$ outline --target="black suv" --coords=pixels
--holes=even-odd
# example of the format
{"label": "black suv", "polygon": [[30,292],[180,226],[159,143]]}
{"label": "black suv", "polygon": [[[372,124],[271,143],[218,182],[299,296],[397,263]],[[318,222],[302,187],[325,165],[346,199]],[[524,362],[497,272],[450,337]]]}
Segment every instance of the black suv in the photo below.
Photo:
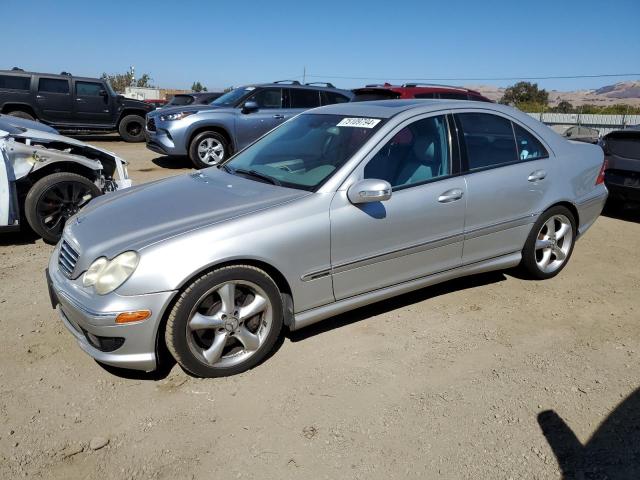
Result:
{"label": "black suv", "polygon": [[130,142],[144,142],[144,121],[146,114],[155,108],[151,105],[141,101],[129,99],[117,94],[106,80],[94,78],[76,77],[63,71],[61,75],[29,72],[14,68],[12,71],[0,70],[0,113],[11,115],[31,120],[37,120],[54,127],[62,132],[76,133],[117,131],[124,140]]}

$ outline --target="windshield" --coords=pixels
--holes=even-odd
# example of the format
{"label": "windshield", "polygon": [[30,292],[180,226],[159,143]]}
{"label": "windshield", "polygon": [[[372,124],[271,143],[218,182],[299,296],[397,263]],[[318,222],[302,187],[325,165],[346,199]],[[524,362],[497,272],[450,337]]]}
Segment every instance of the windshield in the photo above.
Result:
{"label": "windshield", "polygon": [[292,119],[239,153],[223,166],[230,172],[253,177],[265,177],[273,183],[311,191],[319,186],[352,157],[384,122],[377,118],[347,117],[343,115],[313,114],[303,114]]}
{"label": "windshield", "polygon": [[246,95],[255,90],[255,87],[240,87],[232,90],[224,94],[213,101],[210,105],[223,106],[234,106],[242,98]]}
{"label": "windshield", "polygon": [[195,99],[191,96],[189,95],[175,95],[171,100],[168,105],[179,106],[188,105],[192,103]]}

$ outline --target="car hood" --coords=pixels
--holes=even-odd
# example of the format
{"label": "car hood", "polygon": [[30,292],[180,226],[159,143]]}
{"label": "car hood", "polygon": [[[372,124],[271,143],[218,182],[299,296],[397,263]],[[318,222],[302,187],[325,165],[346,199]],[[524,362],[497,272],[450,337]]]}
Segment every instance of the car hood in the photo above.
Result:
{"label": "car hood", "polygon": [[176,176],[112,193],[96,198],[66,225],[64,235],[80,252],[82,265],[78,264],[78,272],[84,271],[95,258],[105,255],[110,258],[126,250],[138,250],[162,240],[196,229],[252,213],[309,195],[307,191],[286,188],[259,182],[226,173],[214,167],[194,173]]}
{"label": "car hood", "polygon": [[166,106],[158,110],[156,110],[148,114],[148,116],[156,116],[171,114],[171,113],[188,112],[214,111],[219,110],[232,110],[231,108],[208,105],[185,105],[183,106]]}

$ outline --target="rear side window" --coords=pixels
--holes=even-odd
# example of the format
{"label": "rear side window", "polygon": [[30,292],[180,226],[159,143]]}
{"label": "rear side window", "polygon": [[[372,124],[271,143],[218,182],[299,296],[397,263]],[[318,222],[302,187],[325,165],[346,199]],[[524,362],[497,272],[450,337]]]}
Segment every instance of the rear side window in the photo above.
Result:
{"label": "rear side window", "polygon": [[335,92],[323,91],[321,94],[322,101],[322,105],[327,105],[341,103],[345,103],[349,102],[349,97]]}
{"label": "rear side window", "polygon": [[548,157],[548,153],[541,143],[530,133],[519,125],[513,124],[514,131],[518,150],[519,160],[531,160]]}
{"label": "rear side window", "polygon": [[54,93],[69,94],[69,81],[64,79],[40,78],[39,82],[38,91],[41,92]]}
{"label": "rear side window", "polygon": [[315,90],[299,89],[289,89],[290,97],[290,108],[306,108],[304,109],[314,108],[320,106],[320,96],[319,91]]}
{"label": "rear side window", "polygon": [[414,98],[423,99],[432,99],[437,98],[435,93],[431,92],[427,92],[429,93],[418,93],[414,95]]}
{"label": "rear side window", "polygon": [[102,84],[98,83],[90,82],[82,82],[78,81],[75,85],[76,85],[76,95],[81,96],[100,96],[100,93],[103,88]]}
{"label": "rear side window", "polygon": [[469,171],[515,162],[519,160],[511,121],[502,117],[490,114],[478,113],[463,113],[457,115],[463,133],[463,137],[466,148],[467,166]]}
{"label": "rear side window", "polygon": [[439,93],[439,98],[442,99],[465,100],[469,99],[468,98],[468,95],[465,93],[450,93],[442,92],[444,93]]}
{"label": "rear side window", "polygon": [[8,75],[0,75],[0,89],[25,90],[29,90],[31,77],[16,76]]}
{"label": "rear side window", "polygon": [[191,96],[185,95],[175,95],[168,104],[173,105],[187,105],[191,104],[194,100],[195,99]]}
{"label": "rear side window", "polygon": [[396,99],[400,98],[400,93],[392,91],[386,90],[379,90],[377,91],[371,91],[355,92],[356,94],[352,100],[353,102],[370,101],[383,100]]}

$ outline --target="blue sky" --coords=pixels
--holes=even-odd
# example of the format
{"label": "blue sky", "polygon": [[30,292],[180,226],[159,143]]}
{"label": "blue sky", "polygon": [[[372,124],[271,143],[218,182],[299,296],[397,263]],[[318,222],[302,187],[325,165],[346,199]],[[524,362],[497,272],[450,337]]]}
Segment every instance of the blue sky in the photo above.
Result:
{"label": "blue sky", "polygon": [[[188,88],[195,79],[211,88],[288,78],[300,78],[306,65],[309,80],[330,80],[338,86],[351,88],[384,79],[522,77],[640,72],[640,0],[584,1],[408,1],[248,1],[148,1],[2,0],[3,22],[0,30],[1,68],[17,66],[30,70],[52,72],[69,71],[78,75],[95,76],[105,72],[122,72],[134,64],[137,75],[148,71],[158,86]],[[541,87],[565,90],[597,87],[630,78],[539,80]],[[450,81],[439,83],[509,85],[515,81]],[[321,75],[371,78],[363,79],[331,79]]]}

